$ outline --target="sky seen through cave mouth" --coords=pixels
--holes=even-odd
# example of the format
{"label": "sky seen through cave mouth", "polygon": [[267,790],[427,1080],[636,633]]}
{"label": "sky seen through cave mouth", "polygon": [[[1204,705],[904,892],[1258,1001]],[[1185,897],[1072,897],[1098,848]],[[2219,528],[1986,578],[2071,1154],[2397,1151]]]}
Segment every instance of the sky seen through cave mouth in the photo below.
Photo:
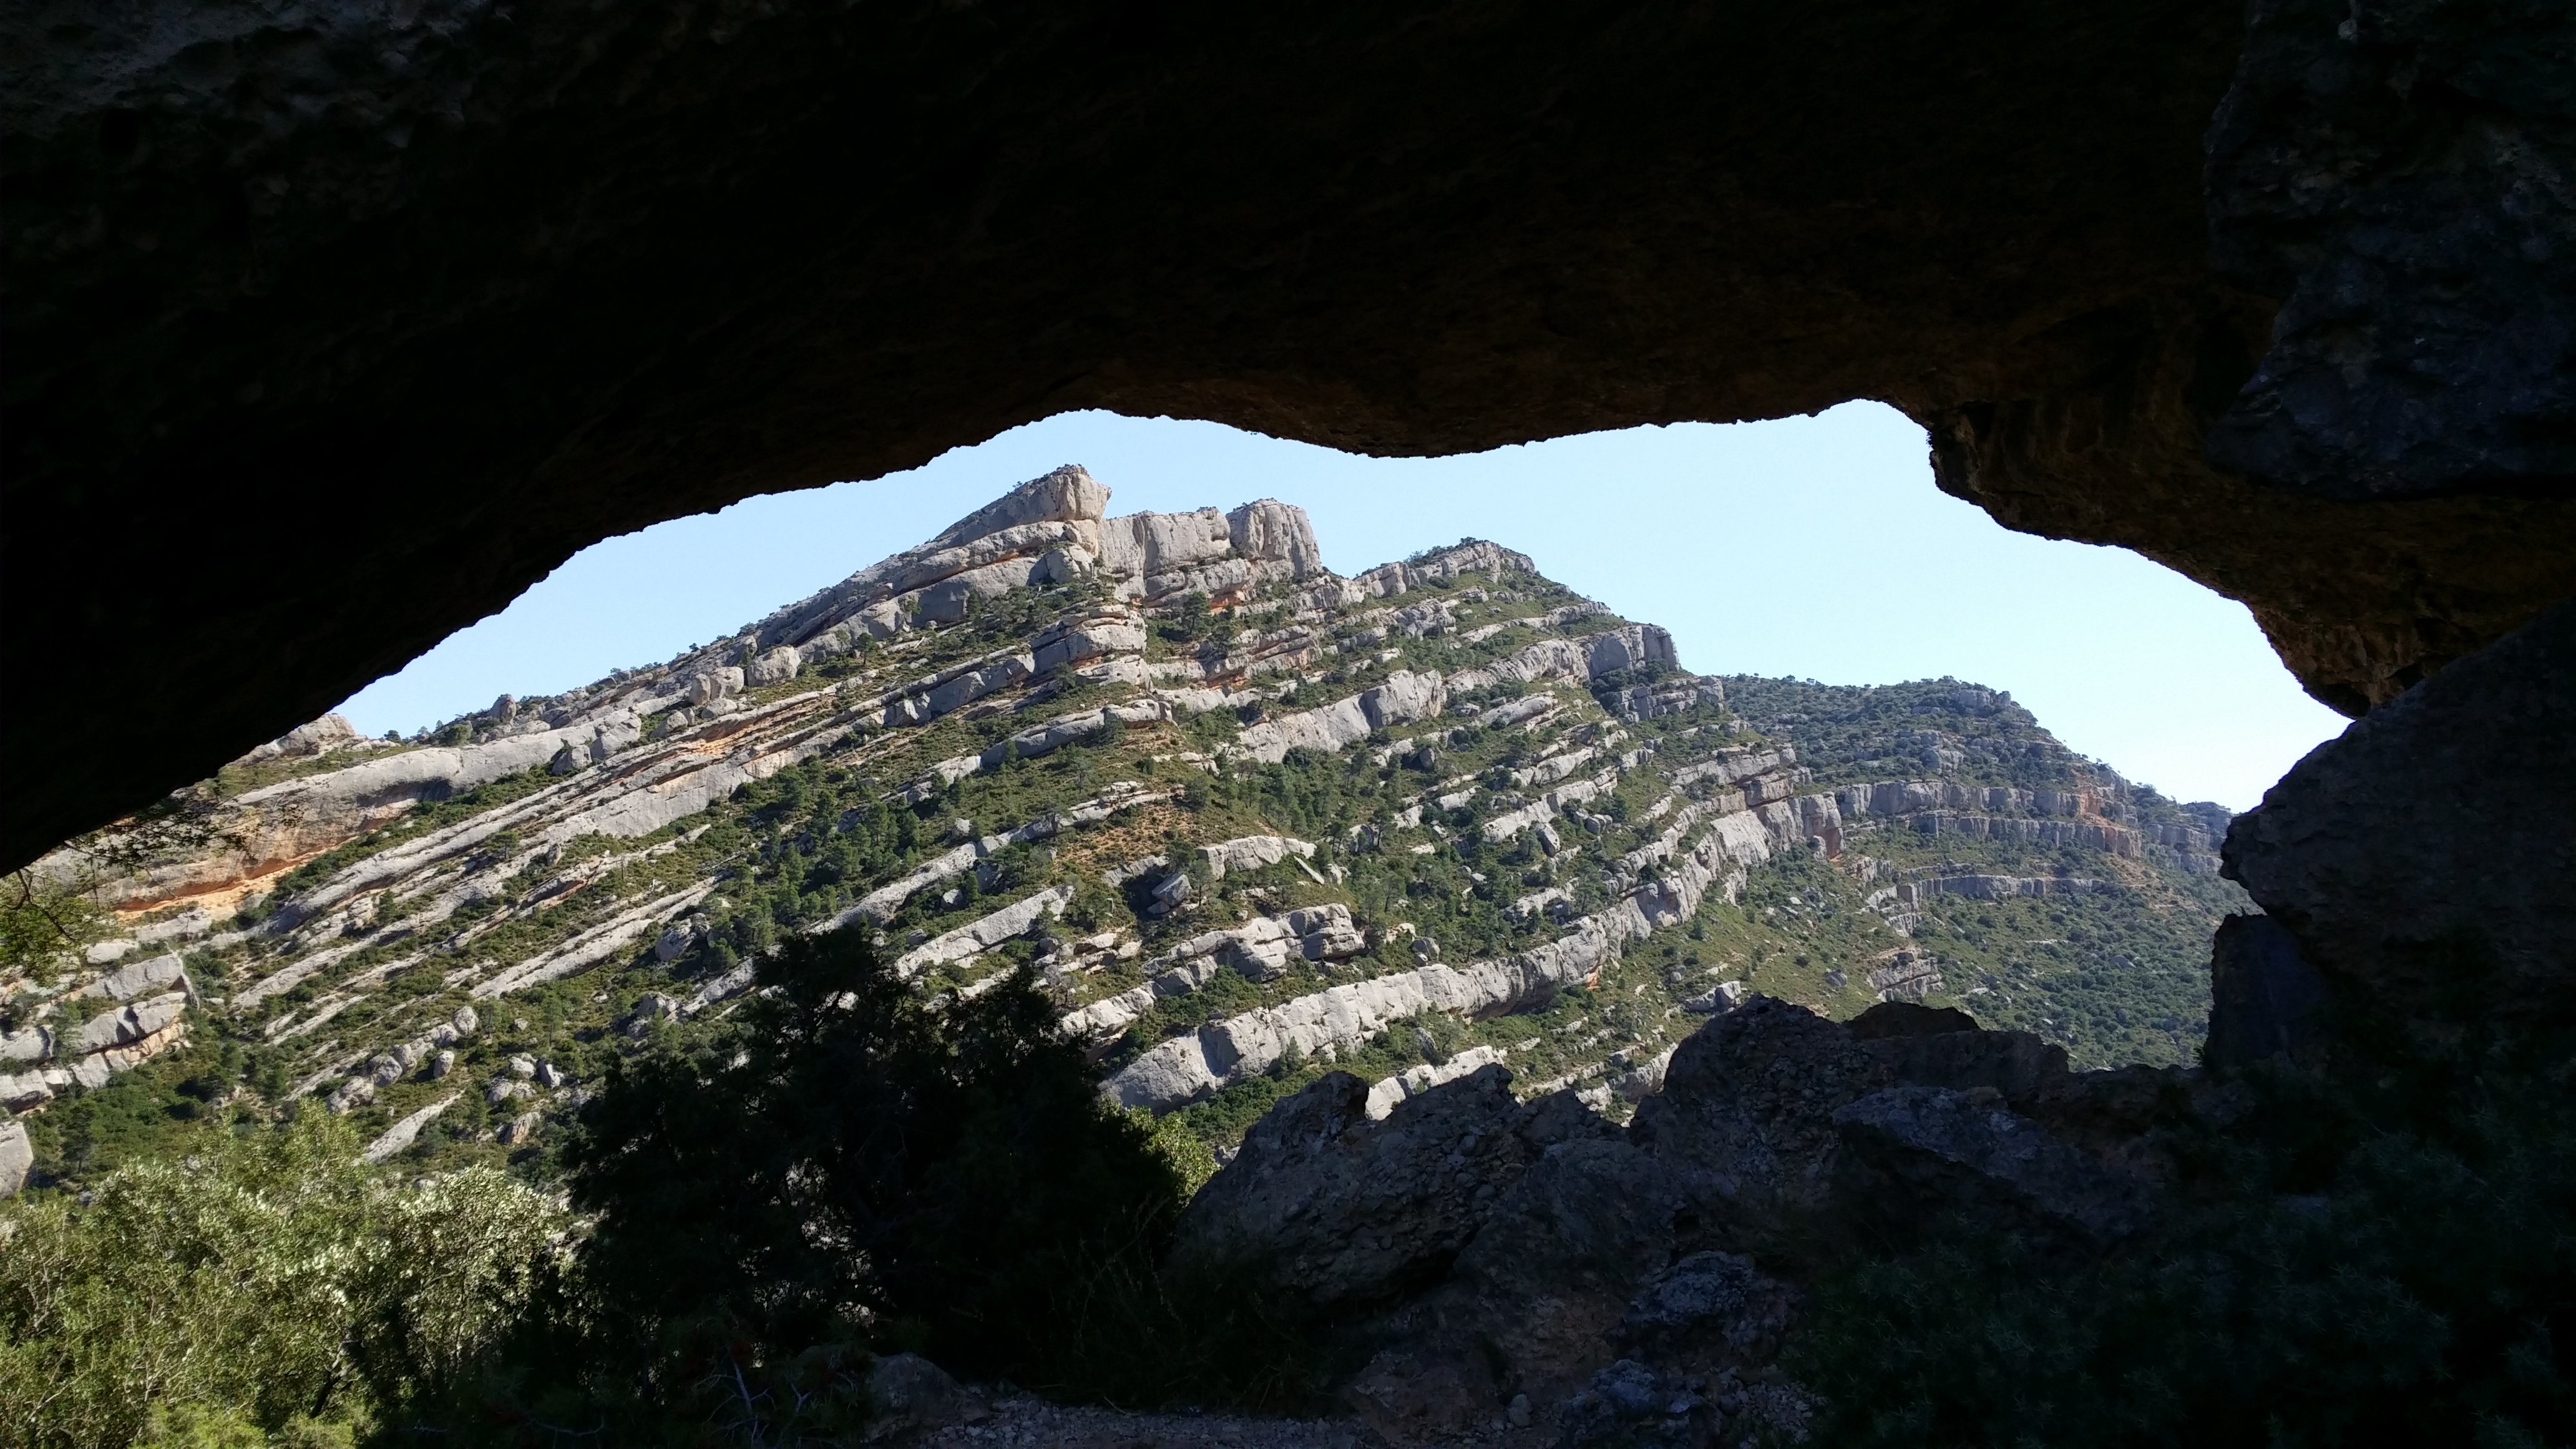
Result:
{"label": "sky seen through cave mouth", "polygon": [[1849,403],[1812,416],[1733,425],[1686,424],[1590,434],[1447,458],[1369,458],[1203,422],[1073,412],[1024,426],[900,474],[753,499],[592,544],[511,603],[353,696],[340,710],[366,733],[409,732],[488,705],[497,695],[544,696],[677,655],[923,540],[1007,489],[1065,463],[1080,463],[1111,490],[1110,512],[1178,511],[1272,496],[1308,510],[1329,567],[1346,574],[1472,535],[1530,554],[1542,572],[1628,617],[1668,627],[1684,667],[1703,674],[1760,674],[1859,685],[1948,676],[2009,692],[2067,745],[2173,797],[2249,809],[2284,770],[2346,722],[2302,693],[2243,606],[2131,551],[2018,535],[1933,486],[1923,431],[1884,404]]}

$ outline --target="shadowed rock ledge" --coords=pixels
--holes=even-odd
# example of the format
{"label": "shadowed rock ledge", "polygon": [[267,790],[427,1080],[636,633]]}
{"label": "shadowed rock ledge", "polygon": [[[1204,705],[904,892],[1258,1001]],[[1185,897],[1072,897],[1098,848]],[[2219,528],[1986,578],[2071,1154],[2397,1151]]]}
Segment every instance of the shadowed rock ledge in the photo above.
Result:
{"label": "shadowed rock ledge", "polygon": [[[2337,6],[2259,5],[2252,35],[2234,4],[1518,7],[1181,11],[1155,5],[306,4],[51,1],[0,18],[0,158],[10,196],[5,400],[8,863],[214,769],[488,612],[588,541],[757,492],[879,474],[1068,407],[1176,413],[1369,452],[1442,453],[1631,423],[1764,417],[1883,397],[1927,424],[1942,484],[2018,528],[2138,548],[2248,602],[2312,692],[2354,713],[2574,591],[2567,458],[2568,74],[2566,13],[2526,0],[2496,16],[2375,16],[2339,36]],[[152,676],[166,710],[123,700],[26,705],[72,660],[88,679]],[[2333,350],[2356,326],[2379,341],[2367,366]],[[2465,201],[2484,229],[2441,229]],[[2373,285],[2337,287],[2367,253]]]}

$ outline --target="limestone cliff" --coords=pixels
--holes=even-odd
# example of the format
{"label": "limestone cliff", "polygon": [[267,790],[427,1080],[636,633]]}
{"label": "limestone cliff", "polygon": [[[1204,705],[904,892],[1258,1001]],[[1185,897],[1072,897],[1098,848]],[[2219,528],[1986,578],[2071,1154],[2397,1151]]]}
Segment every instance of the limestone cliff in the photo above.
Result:
{"label": "limestone cliff", "polygon": [[[1758,991],[1846,1016],[1880,1000],[1952,1002],[2061,1042],[2085,1062],[2187,1057],[2206,1013],[2205,940],[2234,896],[2209,876],[2215,807],[2180,807],[2066,753],[2008,698],[1951,680],[1857,691],[1685,673],[1670,635],[1551,584],[1528,555],[1473,540],[1345,577],[1328,571],[1303,511],[1265,499],[1226,511],[1110,516],[1108,488],[1073,466],[1024,484],[929,540],[686,655],[551,698],[508,698],[411,739],[367,741],[329,720],[254,751],[147,823],[63,847],[37,869],[117,912],[118,930],[71,979],[10,981],[2,1101],[24,1112],[94,1089],[165,1091],[203,1052],[246,1052],[271,1093],[316,1099],[425,1161],[522,1149],[626,1043],[723,1009],[782,932],[867,930],[925,992],[978,993],[1023,963],[1039,971],[1116,1102],[1184,1118],[1225,1151],[1268,1103],[1336,1066],[1358,1074],[1374,1113],[1494,1062],[1510,1062],[1525,1093],[1575,1086],[1615,1114],[1655,1086],[1673,1042]],[[39,1116],[40,1172],[73,1170]],[[83,1005],[101,991],[125,1004],[113,1019]]]}

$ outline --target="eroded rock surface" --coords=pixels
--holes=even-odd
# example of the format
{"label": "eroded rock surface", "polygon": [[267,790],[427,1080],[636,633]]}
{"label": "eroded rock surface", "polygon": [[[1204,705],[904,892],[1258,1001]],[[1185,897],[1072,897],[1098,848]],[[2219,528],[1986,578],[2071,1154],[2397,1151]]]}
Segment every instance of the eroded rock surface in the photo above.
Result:
{"label": "eroded rock surface", "polygon": [[2304,758],[2228,831],[2226,870],[2294,937],[2306,959],[2354,1006],[2388,1022],[2426,1015],[2563,1015],[2576,1001],[2576,956],[2571,956],[2565,883],[2576,879],[2576,841],[2561,824],[2576,804],[2576,601],[2560,604],[2509,637],[2426,680]]}
{"label": "eroded rock surface", "polygon": [[1330,1073],[1265,1116],[1245,1138],[1238,1161],[1199,1192],[1183,1219],[1172,1262],[1181,1275],[1252,1268],[1270,1291],[1288,1296],[1295,1312],[1325,1316],[1385,1302],[1437,1279],[1493,1211],[1497,1196],[1522,1175],[1537,1152],[1517,1129],[1526,1113],[1507,1091],[1508,1071],[1491,1067],[1400,1103],[1382,1122],[1366,1115],[1367,1084],[1347,1073]]}
{"label": "eroded rock surface", "polygon": [[1186,1282],[1218,1241],[1235,1272],[1273,1276],[1362,1363],[1339,1383],[1340,1402],[1390,1445],[1430,1445],[1464,1437],[1511,1443],[1544,1424],[1561,1444],[1709,1444],[1802,1425],[1806,1402],[1773,1365],[1803,1302],[1796,1280],[1947,1224],[2008,1232],[2043,1252],[2080,1258],[2102,1252],[2152,1224],[2171,1162],[2158,1135],[2196,1119],[2197,1072],[2068,1072],[2062,1052],[2022,1033],[1981,1031],[1963,1012],[1889,1001],[1844,1024],[1759,995],[1687,1038],[1623,1135],[1561,1092],[1516,1109],[1500,1066],[1403,1102],[1383,1124],[1365,1119],[1358,1080],[1337,1074],[1273,1110],[1194,1204],[1173,1269]]}
{"label": "eroded rock surface", "polygon": [[[884,474],[1038,416],[1085,405],[1202,417],[1373,453],[1452,452],[1629,423],[1787,415],[1859,396],[1893,400],[1930,429],[1940,483],[2018,528],[2135,547],[2246,601],[2312,691],[2357,712],[2569,593],[2566,13],[2542,0],[2468,13],[2288,0],[2255,11],[2152,0],[2067,10],[1824,6],[1757,13],[1326,9],[1283,36],[1264,15],[526,3],[200,5],[51,0],[9,11],[0,80],[8,173],[6,675],[20,688],[66,657],[109,679],[148,670],[184,716],[72,699],[6,716],[6,864],[147,802],[332,705],[601,537],[775,488]],[[922,588],[934,617],[990,585],[1135,544],[1153,580],[1309,569],[1309,539],[1260,507],[1083,538],[1070,517],[994,520],[1028,546]],[[743,679],[787,668],[770,640]]]}

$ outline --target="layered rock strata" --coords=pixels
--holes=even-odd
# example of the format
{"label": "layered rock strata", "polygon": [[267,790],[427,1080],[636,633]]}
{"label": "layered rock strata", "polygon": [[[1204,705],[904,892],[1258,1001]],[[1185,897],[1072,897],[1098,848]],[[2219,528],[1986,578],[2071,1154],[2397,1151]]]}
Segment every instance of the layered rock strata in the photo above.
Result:
{"label": "layered rock strata", "polygon": [[[126,924],[61,981],[0,981],[14,1078],[148,1065],[176,1048],[232,1037],[284,1063],[288,1094],[353,1116],[389,1164],[519,1148],[565,1111],[608,1054],[712,1028],[785,932],[859,931],[930,999],[969,999],[1028,969],[1119,1103],[1171,1114],[1224,1150],[1263,1095],[1345,1068],[1379,1117],[1495,1063],[1619,1113],[1656,1092],[1680,1035],[1760,989],[1852,1011],[1886,997],[2013,1002],[2026,988],[1988,973],[1942,923],[1963,909],[2072,911],[2111,926],[2219,910],[2170,894],[2184,874],[2115,842],[2207,819],[2112,784],[1985,694],[1946,681],[1857,694],[1901,707],[1888,738],[1808,750],[1727,703],[1740,693],[1768,714],[1772,684],[1683,674],[1670,635],[1572,596],[1511,550],[1473,540],[1345,579],[1324,570],[1303,515],[1277,504],[1113,519],[1099,483],[1074,467],[1028,482],[930,540],[702,649],[550,698],[505,698],[408,741],[359,741],[326,726],[194,795],[216,829],[198,845],[137,834],[56,852],[43,870],[121,911]],[[69,1004],[176,960],[182,951],[203,1003],[183,1010],[144,992],[129,1023]],[[230,842],[284,821],[316,856],[277,876]],[[2046,838],[1914,828],[1941,810],[2070,829]],[[1896,755],[1932,772],[1892,786],[1851,780]],[[2034,784],[2000,787],[1984,773],[2007,751]],[[2154,1040],[2182,1052],[2195,1024],[2175,1018]],[[493,1083],[457,1096],[458,1072]]]}

